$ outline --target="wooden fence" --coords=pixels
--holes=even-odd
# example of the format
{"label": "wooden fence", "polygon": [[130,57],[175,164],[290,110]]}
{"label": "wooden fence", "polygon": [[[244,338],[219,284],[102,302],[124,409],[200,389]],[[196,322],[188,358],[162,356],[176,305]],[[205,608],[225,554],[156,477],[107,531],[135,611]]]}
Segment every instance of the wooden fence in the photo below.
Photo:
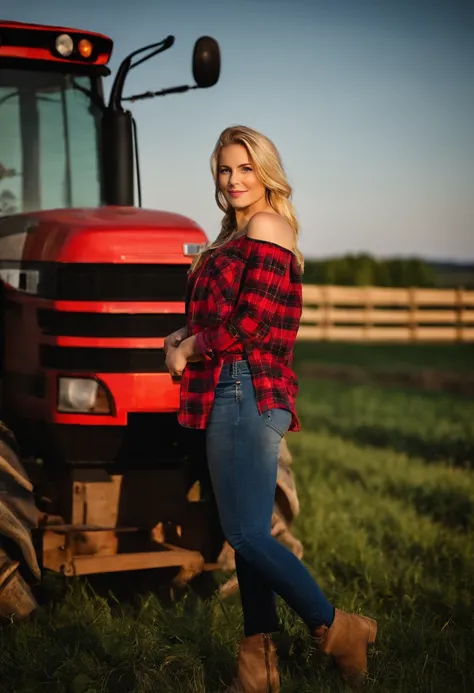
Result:
{"label": "wooden fence", "polygon": [[474,342],[474,291],[436,289],[364,287],[327,286],[303,285],[303,312],[298,340],[413,342],[450,342],[455,341]]}

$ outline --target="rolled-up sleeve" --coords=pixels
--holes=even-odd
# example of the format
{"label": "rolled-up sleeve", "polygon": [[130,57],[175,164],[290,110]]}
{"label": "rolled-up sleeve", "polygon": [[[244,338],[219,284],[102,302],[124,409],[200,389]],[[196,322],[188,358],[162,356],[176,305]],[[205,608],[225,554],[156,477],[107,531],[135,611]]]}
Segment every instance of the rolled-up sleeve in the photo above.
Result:
{"label": "rolled-up sleeve", "polygon": [[236,258],[219,267],[215,267],[217,271],[213,289],[214,298],[219,305],[219,324],[207,327],[196,335],[196,348],[206,359],[211,359],[224,352],[237,341],[241,341],[245,346],[250,346],[255,341],[264,339],[270,329],[273,317],[284,297],[281,288],[293,255],[289,250],[270,242],[247,238],[250,248],[247,259]]}

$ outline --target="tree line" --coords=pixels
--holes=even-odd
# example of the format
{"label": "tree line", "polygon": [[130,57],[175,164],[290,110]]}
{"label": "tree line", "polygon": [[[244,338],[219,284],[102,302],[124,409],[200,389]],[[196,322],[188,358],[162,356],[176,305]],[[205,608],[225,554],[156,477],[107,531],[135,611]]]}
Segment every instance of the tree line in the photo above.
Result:
{"label": "tree line", "polygon": [[413,286],[429,288],[438,286],[436,269],[426,261],[416,258],[401,259],[401,258],[383,260],[375,258],[367,254],[348,254],[341,257],[329,258],[321,260],[309,259],[305,260],[304,283],[310,284],[358,286],[407,287]]}

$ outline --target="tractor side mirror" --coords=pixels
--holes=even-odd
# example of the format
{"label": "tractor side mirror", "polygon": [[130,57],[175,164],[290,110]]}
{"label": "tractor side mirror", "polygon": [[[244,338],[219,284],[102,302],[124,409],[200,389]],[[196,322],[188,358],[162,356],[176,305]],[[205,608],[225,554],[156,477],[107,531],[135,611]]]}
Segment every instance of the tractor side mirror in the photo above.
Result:
{"label": "tractor side mirror", "polygon": [[221,63],[219,46],[216,40],[211,37],[203,36],[196,41],[194,48],[192,62],[192,70],[194,79],[198,88],[208,88],[214,86],[218,81],[220,74]]}

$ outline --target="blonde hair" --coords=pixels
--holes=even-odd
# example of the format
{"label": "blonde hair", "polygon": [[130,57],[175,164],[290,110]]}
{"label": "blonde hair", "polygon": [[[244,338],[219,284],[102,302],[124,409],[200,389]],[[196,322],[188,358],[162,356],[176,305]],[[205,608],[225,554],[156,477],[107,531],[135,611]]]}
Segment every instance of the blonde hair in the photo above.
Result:
{"label": "blonde hair", "polygon": [[269,205],[288,222],[295,232],[294,250],[301,272],[304,267],[304,259],[302,254],[297,247],[297,240],[299,232],[299,225],[291,199],[292,189],[287,180],[279,153],[272,141],[262,134],[246,126],[233,126],[225,129],[219,137],[211,157],[211,169],[215,184],[215,199],[218,206],[224,213],[219,234],[215,241],[209,244],[194,258],[190,271],[194,271],[208,253],[223,246],[230,240],[238,235],[235,210],[227,201],[219,188],[218,179],[219,158],[222,148],[234,144],[239,144],[245,147],[255,168],[256,175],[266,189],[266,198]]}

